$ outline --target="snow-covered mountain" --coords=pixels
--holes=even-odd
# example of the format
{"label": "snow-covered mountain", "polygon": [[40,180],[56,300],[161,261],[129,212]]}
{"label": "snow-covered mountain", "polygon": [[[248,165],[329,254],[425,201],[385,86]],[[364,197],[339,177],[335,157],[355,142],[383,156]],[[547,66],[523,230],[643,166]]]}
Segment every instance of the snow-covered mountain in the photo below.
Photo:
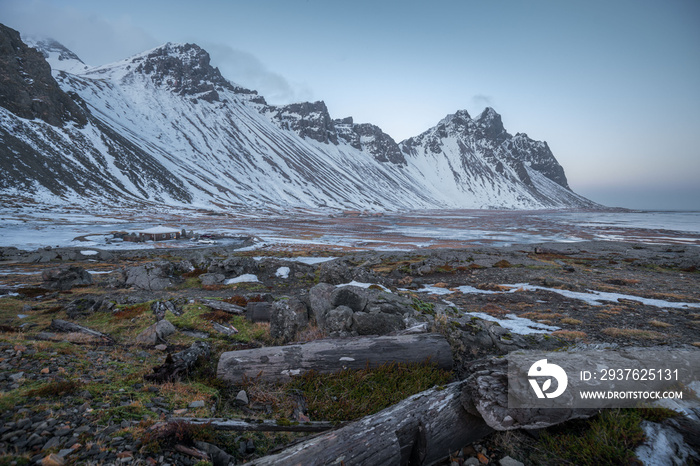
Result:
{"label": "snow-covered mountain", "polygon": [[209,54],[194,44],[168,44],[110,65],[90,67],[56,41],[33,41],[34,50],[22,43],[17,32],[0,25],[0,195],[24,197],[47,203],[90,203],[115,205],[147,203],[214,208],[256,208],[321,207],[381,210],[432,208],[533,208],[590,207],[594,204],[569,190],[564,172],[545,143],[534,141],[523,134],[509,135],[502,126],[500,116],[489,108],[472,120],[465,110],[452,114],[421,135],[398,143],[373,124],[355,124],[351,118],[333,120],[323,102],[271,106],[256,92],[231,83],[210,65]]}

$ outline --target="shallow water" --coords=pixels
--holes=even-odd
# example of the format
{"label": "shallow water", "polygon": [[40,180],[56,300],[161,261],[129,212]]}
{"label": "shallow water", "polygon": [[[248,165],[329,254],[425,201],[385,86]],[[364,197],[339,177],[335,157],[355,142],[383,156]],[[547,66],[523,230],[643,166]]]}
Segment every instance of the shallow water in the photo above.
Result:
{"label": "shallow water", "polygon": [[[475,210],[421,211],[393,213],[369,217],[342,216],[329,212],[296,212],[287,216],[230,212],[224,216],[200,212],[142,212],[90,215],[83,213],[12,212],[0,210],[0,246],[12,246],[27,250],[48,246],[68,246],[110,249],[205,247],[188,241],[174,241],[151,243],[107,243],[113,231],[131,231],[161,225],[183,228],[201,233],[256,237],[256,248],[269,247],[316,248],[394,250],[399,249],[408,250],[423,247],[467,247],[471,245],[503,245],[548,242],[573,242],[589,240],[607,240],[663,244],[685,244],[700,245],[700,212],[616,211],[491,211]],[[234,245],[235,239],[218,240],[217,245]]]}

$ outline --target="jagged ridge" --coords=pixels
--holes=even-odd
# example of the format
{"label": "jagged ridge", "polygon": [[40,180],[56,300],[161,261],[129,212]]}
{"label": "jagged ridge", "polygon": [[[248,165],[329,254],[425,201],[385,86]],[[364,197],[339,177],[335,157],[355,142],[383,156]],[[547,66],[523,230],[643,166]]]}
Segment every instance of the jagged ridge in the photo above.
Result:
{"label": "jagged ridge", "polygon": [[[20,178],[23,191],[45,189],[65,197],[71,193],[97,199],[104,195],[114,202],[122,198],[177,204],[228,207],[283,207],[287,206],[379,209],[512,207],[525,208],[590,206],[594,205],[569,190],[564,172],[546,145],[519,134],[512,136],[504,130],[499,114],[489,108],[474,120],[463,110],[447,117],[433,129],[399,144],[373,124],[355,124],[351,118],[333,120],[323,102],[270,106],[255,92],[229,82],[210,63],[209,55],[195,44],[168,44],[114,64],[72,73],[53,70],[60,87],[55,94],[68,92],[79,102],[83,102],[86,127],[70,127],[49,136],[46,129],[5,107],[2,112],[3,150],[14,163],[1,187],[11,186],[10,179]],[[41,177],[32,178],[32,168],[42,163],[42,157],[56,161]],[[81,172],[93,175],[80,185]],[[61,144],[46,141],[61,140]]]}

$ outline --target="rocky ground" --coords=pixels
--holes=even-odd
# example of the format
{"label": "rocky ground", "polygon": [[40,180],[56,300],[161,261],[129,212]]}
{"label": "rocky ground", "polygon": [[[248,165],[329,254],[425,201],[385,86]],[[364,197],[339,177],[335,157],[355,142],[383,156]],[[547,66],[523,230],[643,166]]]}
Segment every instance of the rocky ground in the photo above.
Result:
{"label": "rocky ground", "polygon": [[[309,264],[330,252],[322,251],[246,253],[227,248],[128,251],[124,252],[60,248],[29,252],[0,247],[0,464],[224,464],[246,462],[294,440],[303,434],[279,433],[223,432],[205,428],[195,429],[168,421],[175,417],[246,417],[276,419],[331,420],[313,409],[298,409],[313,395],[290,386],[268,385],[253,380],[231,387],[216,377],[216,362],[223,351],[322,338],[399,333],[409,328],[443,332],[454,347],[454,371],[446,377],[459,378],[471,360],[521,347],[553,348],[577,344],[608,344],[696,350],[700,344],[700,250],[694,246],[667,246],[606,242],[582,242],[487,248],[376,252],[332,253],[336,259]],[[545,439],[570,433],[549,429],[545,436],[513,432],[494,434],[451,455],[452,464],[506,464],[511,457],[525,464],[575,462],[548,447]],[[166,356],[180,353],[203,341],[211,355],[174,377],[157,380],[155,368],[167,366]],[[507,328],[518,317],[522,328],[543,332],[524,337]],[[474,329],[487,339],[465,339]],[[584,433],[592,424],[567,426]],[[643,436],[625,450],[632,452]],[[236,305],[247,311],[236,315]],[[357,286],[335,287],[353,282]]]}

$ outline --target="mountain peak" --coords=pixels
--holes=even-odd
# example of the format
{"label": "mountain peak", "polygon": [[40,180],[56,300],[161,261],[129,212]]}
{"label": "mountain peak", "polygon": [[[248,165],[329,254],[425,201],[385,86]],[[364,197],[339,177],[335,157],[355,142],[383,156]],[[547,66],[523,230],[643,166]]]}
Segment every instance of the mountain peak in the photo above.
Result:
{"label": "mountain peak", "polygon": [[476,123],[483,127],[486,136],[492,138],[497,138],[505,132],[501,117],[492,107],[486,107],[482,113],[475,119]]}
{"label": "mountain peak", "polygon": [[21,40],[19,32],[0,24],[0,105],[21,118],[31,119],[38,118],[54,126],[61,126],[71,120],[84,125],[87,121],[83,111],[66,93],[62,91],[52,75],[50,66],[40,52],[28,46]]}
{"label": "mountain peak", "polygon": [[210,102],[219,100],[218,90],[226,89],[234,91],[235,89],[221,74],[219,69],[211,66],[209,54],[196,44],[185,44],[167,43],[133,59],[133,63],[140,62],[134,71],[150,76],[155,85],[167,87],[177,94],[185,96],[194,96]]}
{"label": "mountain peak", "polygon": [[51,38],[31,37],[23,39],[28,46],[36,49],[42,54],[51,67],[53,72],[62,71],[74,74],[78,74],[83,72],[90,68],[75,53],[59,42]]}

